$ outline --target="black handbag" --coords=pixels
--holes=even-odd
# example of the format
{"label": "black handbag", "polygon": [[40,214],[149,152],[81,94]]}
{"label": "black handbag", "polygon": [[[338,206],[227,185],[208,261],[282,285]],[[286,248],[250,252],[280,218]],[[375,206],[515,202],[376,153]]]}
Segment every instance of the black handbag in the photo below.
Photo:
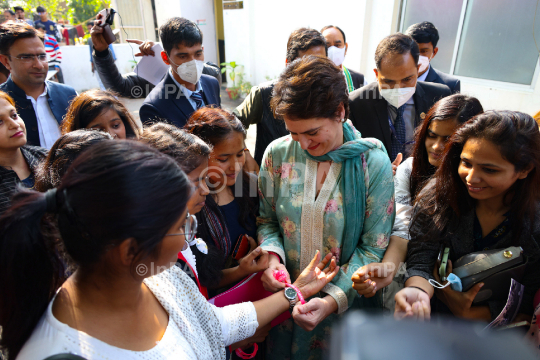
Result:
{"label": "black handbag", "polygon": [[480,251],[468,254],[458,259],[454,264],[453,273],[461,279],[463,292],[467,291],[479,282],[485,283],[472,302],[476,304],[489,300],[497,300],[506,302],[512,279],[520,282],[523,277],[527,263],[527,259],[523,254],[523,248],[513,246],[504,249]]}

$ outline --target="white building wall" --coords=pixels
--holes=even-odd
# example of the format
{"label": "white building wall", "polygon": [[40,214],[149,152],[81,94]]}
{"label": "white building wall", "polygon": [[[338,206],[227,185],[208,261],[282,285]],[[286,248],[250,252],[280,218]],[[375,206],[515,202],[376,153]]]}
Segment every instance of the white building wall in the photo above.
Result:
{"label": "white building wall", "polygon": [[[320,0],[277,0],[271,1],[243,0],[244,9],[224,10],[225,52],[227,61],[235,61],[243,65],[247,80],[255,85],[266,81],[266,77],[273,79],[279,76],[285,65],[286,45],[289,34],[295,29],[301,27],[310,27],[320,30],[323,26],[331,24],[341,27],[346,34],[349,50],[344,63],[347,67],[362,72],[370,82],[376,80],[373,71],[375,67],[374,57],[375,49],[382,38],[395,32],[397,28],[397,20],[400,16],[400,0],[335,0],[331,2]],[[509,84],[481,81],[476,79],[461,78],[462,93],[477,97],[481,102],[486,110],[495,109],[504,109],[522,111],[533,115],[540,110],[540,75],[529,89]]]}
{"label": "white building wall", "polygon": [[217,41],[214,8],[214,4],[213,0],[155,0],[157,24],[158,28],[170,18],[175,17],[184,17],[198,24],[203,34],[203,43],[205,55],[205,61],[210,61],[218,64],[218,58]]}

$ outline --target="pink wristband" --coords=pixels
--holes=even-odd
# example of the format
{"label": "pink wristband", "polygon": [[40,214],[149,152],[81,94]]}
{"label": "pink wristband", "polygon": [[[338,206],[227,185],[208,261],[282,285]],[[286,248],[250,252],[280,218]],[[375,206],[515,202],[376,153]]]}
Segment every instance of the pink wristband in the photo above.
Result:
{"label": "pink wristband", "polygon": [[242,359],[252,359],[256,355],[258,350],[258,346],[257,343],[254,343],[253,346],[254,350],[252,354],[248,354],[239,348],[235,351],[237,355],[238,356]]}
{"label": "pink wristband", "polygon": [[301,304],[303,304],[302,305],[306,303],[304,298],[300,290],[294,285],[286,283],[285,285],[294,289],[296,292]]}
{"label": "pink wristband", "polygon": [[305,301],[303,296],[300,290],[294,285],[287,283],[287,276],[284,270],[278,270],[273,272],[273,275],[276,280],[282,283],[285,283],[286,286],[293,288],[296,292],[301,304],[305,304]]}

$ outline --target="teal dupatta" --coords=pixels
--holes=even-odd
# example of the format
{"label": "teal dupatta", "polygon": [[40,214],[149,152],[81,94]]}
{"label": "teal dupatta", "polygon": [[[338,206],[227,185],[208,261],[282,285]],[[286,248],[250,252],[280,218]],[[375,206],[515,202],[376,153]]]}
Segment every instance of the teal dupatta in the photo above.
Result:
{"label": "teal dupatta", "polygon": [[344,144],[337,148],[321,156],[313,156],[305,151],[307,157],[315,161],[320,162],[331,161],[337,163],[342,163],[342,173],[343,179],[340,190],[344,197],[344,237],[347,241],[344,242],[342,252],[342,263],[348,262],[361,239],[365,214],[366,200],[366,187],[363,166],[361,158],[361,154],[378,146],[374,143],[355,136],[355,132],[351,124],[343,123],[343,128]]}

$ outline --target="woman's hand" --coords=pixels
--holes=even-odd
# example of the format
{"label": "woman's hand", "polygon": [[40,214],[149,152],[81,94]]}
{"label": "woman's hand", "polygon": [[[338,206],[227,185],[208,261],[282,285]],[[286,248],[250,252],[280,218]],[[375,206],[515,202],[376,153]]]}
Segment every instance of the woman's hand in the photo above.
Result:
{"label": "woman's hand", "polygon": [[293,319],[297,325],[306,331],[311,331],[323,320],[332,312],[327,308],[332,304],[329,304],[325,298],[319,298],[315,297],[305,304],[297,304],[294,308],[292,314]]}
{"label": "woman's hand", "polygon": [[[339,268],[336,264],[335,257],[332,256],[332,253],[327,254],[324,259],[320,262],[321,255],[318,250],[315,256],[307,267],[302,272],[297,279],[294,284],[302,293],[305,298],[309,298],[318,292],[337,275]],[[327,268],[328,262],[330,264]]]}
{"label": "woman's hand", "polygon": [[392,167],[393,175],[395,176],[397,169],[397,168],[400,164],[402,161],[403,156],[402,153],[398,153],[396,159],[392,163]]}
{"label": "woman's hand", "polygon": [[[441,300],[451,311],[455,316],[463,318],[476,318],[476,312],[472,312],[472,304],[474,299],[485,283],[478,283],[466,292],[459,292],[454,290],[449,286],[442,289],[435,289],[435,294],[439,300]],[[434,267],[433,274],[436,281],[443,285],[440,278],[437,267]],[[452,271],[452,262],[448,260],[447,271],[447,277]]]}
{"label": "woman's hand", "polygon": [[369,298],[374,296],[378,290],[388,286],[392,281],[395,275],[397,269],[393,262],[384,262],[382,263],[373,263],[363,266],[353,274],[352,279],[353,283],[352,287],[357,291],[359,295]]}
{"label": "woman's hand", "polygon": [[280,290],[285,288],[285,284],[276,280],[273,275],[274,271],[278,271],[280,270],[285,272],[287,279],[287,283],[290,283],[290,276],[285,266],[286,265],[281,264],[277,256],[270,256],[268,267],[263,274],[261,278],[262,283],[265,290],[272,292],[276,292]]}
{"label": "woman's hand", "polygon": [[268,252],[263,250],[259,247],[249,253],[245,256],[239,260],[239,264],[238,269],[242,273],[243,277],[247,276],[251,274],[266,270],[269,265],[269,256]]}
{"label": "woman's hand", "polygon": [[395,296],[395,303],[396,301],[394,317],[398,320],[408,317],[422,321],[430,319],[430,312],[431,312],[429,295],[417,288],[413,287],[406,287],[399,291]]}

